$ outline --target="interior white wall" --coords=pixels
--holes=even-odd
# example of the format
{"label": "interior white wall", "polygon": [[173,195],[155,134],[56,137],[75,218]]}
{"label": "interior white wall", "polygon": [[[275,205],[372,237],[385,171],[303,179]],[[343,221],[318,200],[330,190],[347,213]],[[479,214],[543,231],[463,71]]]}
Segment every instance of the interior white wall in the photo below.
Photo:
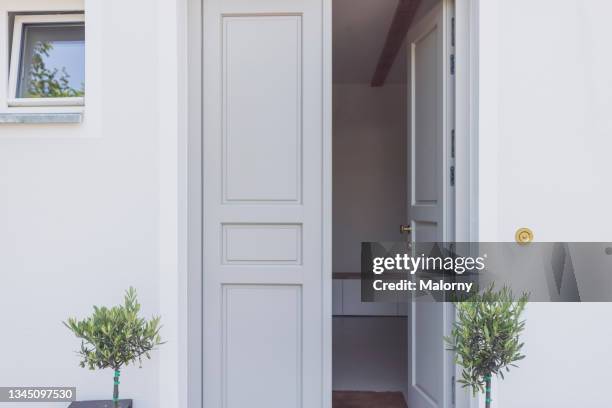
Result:
{"label": "interior white wall", "polygon": [[[388,84],[383,87],[373,88],[368,84],[335,84],[333,91],[333,272],[360,272],[361,241],[395,241],[403,238],[399,233],[399,225],[406,222],[407,198],[406,125],[406,84]],[[399,317],[358,317],[333,317],[333,386],[334,390],[371,391],[405,391],[407,379],[407,358],[406,319]]]}
{"label": "interior white wall", "polygon": [[[489,0],[480,2],[480,64],[479,68],[480,116],[479,143],[480,241],[512,241],[516,228],[526,226],[534,230],[536,241],[611,241],[612,219],[608,216],[612,195],[609,186],[612,117],[609,113],[612,100],[611,56],[609,50],[611,2],[603,0],[562,0],[518,1]],[[608,362],[612,361],[611,326],[604,323],[612,312],[612,304],[534,304],[529,305],[526,314],[525,353],[527,357],[504,381],[498,383],[494,404],[501,408],[553,406],[563,408],[582,406],[604,406],[609,404],[608,381]]]}
{"label": "interior white wall", "polygon": [[[332,52],[333,56],[333,84],[368,84],[372,80],[391,25],[398,5],[398,0],[333,0],[333,14],[332,18],[333,40]],[[388,73],[385,83],[406,83],[406,52],[405,48],[399,50],[398,57]]]}
{"label": "interior white wall", "polygon": [[406,86],[393,84],[377,88],[364,84],[343,85],[334,85],[333,117],[333,272],[360,272],[361,242],[402,240],[402,236],[399,232],[399,225],[407,222],[406,183]]}
{"label": "interior white wall", "polygon": [[403,317],[378,317],[353,316],[349,317],[333,317],[333,389],[347,391],[386,391],[405,392],[407,381],[407,319]]}
{"label": "interior white wall", "polygon": [[[174,388],[170,402],[179,395],[179,313],[178,244],[176,236],[165,233],[177,229],[178,156],[177,145],[178,126],[177,81],[177,37],[172,37],[160,45],[158,38],[177,29],[177,21],[166,21],[163,28],[158,25],[162,12],[168,18],[167,9],[152,7],[148,0],[87,2],[87,97],[83,124],[76,125],[0,125],[0,325],[4,328],[0,346],[0,360],[5,368],[0,375],[2,385],[54,385],[77,386],[79,400],[109,398],[112,387],[111,371],[93,372],[78,367],[78,341],[60,322],[70,316],[83,317],[91,312],[91,305],[111,305],[121,302],[124,289],[131,285],[138,289],[144,315],[162,314],[162,336],[170,342],[153,354],[153,360],[143,362],[143,368],[129,367],[122,373],[121,396],[135,399],[138,407],[151,408],[160,406],[160,365],[165,359],[165,367],[176,366],[162,388]],[[83,9],[82,0],[4,0],[0,5],[0,55],[6,55],[5,14],[8,8],[19,10]],[[160,287],[160,270],[163,276],[166,293]],[[25,408],[33,405],[20,403],[6,405]],[[45,405],[64,407],[66,403]],[[177,7],[178,1],[165,4]],[[174,146],[175,150],[161,150]]]}

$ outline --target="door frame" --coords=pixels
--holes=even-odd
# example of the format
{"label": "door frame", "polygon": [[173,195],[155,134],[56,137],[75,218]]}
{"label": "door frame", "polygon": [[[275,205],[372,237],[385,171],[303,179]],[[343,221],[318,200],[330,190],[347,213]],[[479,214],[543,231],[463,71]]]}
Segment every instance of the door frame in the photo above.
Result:
{"label": "door frame", "polygon": [[187,205],[186,223],[184,227],[187,238],[186,258],[187,268],[187,284],[183,294],[187,297],[186,338],[180,345],[186,347],[188,356],[182,371],[186,376],[186,383],[183,388],[183,398],[188,408],[203,408],[203,318],[204,314],[203,265],[203,216],[204,212],[203,199],[203,71],[203,0],[182,0],[184,5],[182,18],[186,29],[184,51],[185,68],[184,72],[187,93],[184,97],[187,109],[187,144],[183,155],[186,160],[186,172],[185,177]]}
{"label": "door frame", "polygon": [[479,103],[479,18],[480,0],[455,0],[455,52],[456,58],[455,93],[456,165],[455,232],[455,238],[457,242],[477,242],[479,237],[478,208],[478,177]]}
{"label": "door frame", "polygon": [[[167,344],[166,351],[180,357],[178,372],[160,373],[160,380],[176,383],[179,379],[167,377],[177,375],[186,381],[179,386],[178,397],[189,408],[202,408],[203,330],[202,323],[204,302],[202,285],[203,263],[202,235],[204,228],[202,223],[203,201],[202,170],[203,166],[202,85],[203,69],[202,64],[203,0],[176,0],[178,17],[177,34],[178,81],[182,86],[178,96],[178,118],[184,120],[177,136],[178,154],[176,159],[179,190],[177,196],[178,207],[177,222],[179,237],[177,249],[184,257],[186,265],[178,265],[176,280],[178,291],[170,293],[160,288],[169,303],[179,306],[177,342],[173,345]],[[455,241],[463,242],[478,241],[478,204],[479,76],[479,48],[480,0],[455,0],[456,41],[455,114],[456,146],[455,223]],[[323,335],[323,356],[325,369],[321,377],[326,398],[322,401],[322,408],[331,408],[331,335],[331,306],[332,158],[332,31],[332,0],[321,0],[323,7],[323,107],[323,222],[323,271],[330,276],[323,283],[324,304],[322,317],[325,329]],[[455,406],[459,408],[473,408],[479,405],[468,393],[457,389]]]}
{"label": "door frame", "polygon": [[[455,120],[456,138],[455,173],[456,177],[455,190],[455,242],[479,242],[479,149],[479,75],[480,57],[479,53],[480,31],[480,6],[481,0],[455,0],[454,8],[455,16],[455,58],[456,62],[455,83]],[[454,400],[456,408],[479,408],[479,401],[468,389],[460,387],[455,383],[454,388]],[[455,379],[460,378],[462,369],[456,364],[455,369]]]}

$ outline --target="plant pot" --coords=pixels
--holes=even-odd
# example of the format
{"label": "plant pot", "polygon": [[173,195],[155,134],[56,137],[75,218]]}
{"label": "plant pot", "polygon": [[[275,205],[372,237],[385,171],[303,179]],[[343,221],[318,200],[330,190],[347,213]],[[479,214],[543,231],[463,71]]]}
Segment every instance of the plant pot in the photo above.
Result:
{"label": "plant pot", "polygon": [[[98,400],[96,401],[76,401],[71,403],[68,408],[116,408],[112,400]],[[118,408],[133,408],[132,400],[119,400]]]}

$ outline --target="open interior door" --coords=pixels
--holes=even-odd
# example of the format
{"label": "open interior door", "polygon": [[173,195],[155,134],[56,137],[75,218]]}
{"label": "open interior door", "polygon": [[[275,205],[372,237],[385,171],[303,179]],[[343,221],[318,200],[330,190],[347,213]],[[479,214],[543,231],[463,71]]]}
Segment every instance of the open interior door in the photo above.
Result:
{"label": "open interior door", "polygon": [[323,2],[316,0],[204,0],[203,49],[204,54],[203,101],[203,220],[203,305],[203,398],[205,407],[224,408],[264,407],[269,408],[327,407],[331,401],[330,368],[327,347],[331,324],[331,272],[324,267],[323,191],[325,187],[323,150],[327,135],[323,122],[324,93],[323,78]]}
{"label": "open interior door", "polygon": [[[444,242],[451,239],[449,209],[453,200],[450,182],[450,156],[447,148],[450,137],[449,117],[446,103],[450,82],[449,76],[448,29],[447,19],[450,5],[445,1],[413,25],[407,36],[409,67],[409,173],[410,187],[409,213],[411,221],[412,240],[416,242]],[[408,407],[413,408],[446,408],[452,406],[452,379],[454,368],[443,339],[449,331],[453,314],[451,305],[413,299],[410,305],[409,318],[409,332]]]}

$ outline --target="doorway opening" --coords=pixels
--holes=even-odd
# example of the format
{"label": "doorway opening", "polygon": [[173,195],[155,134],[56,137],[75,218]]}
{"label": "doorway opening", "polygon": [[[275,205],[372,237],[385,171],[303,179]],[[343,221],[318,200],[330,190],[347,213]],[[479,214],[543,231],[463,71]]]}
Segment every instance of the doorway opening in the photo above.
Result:
{"label": "doorway opening", "polygon": [[361,301],[361,243],[412,240],[423,242],[441,242],[454,240],[454,124],[453,33],[454,21],[452,0],[333,0],[333,161],[332,348],[332,368],[333,408],[387,407],[392,408],[443,408],[451,405],[454,367],[442,341],[452,320],[452,311],[444,304],[414,304],[407,295],[403,303],[370,303]]}

